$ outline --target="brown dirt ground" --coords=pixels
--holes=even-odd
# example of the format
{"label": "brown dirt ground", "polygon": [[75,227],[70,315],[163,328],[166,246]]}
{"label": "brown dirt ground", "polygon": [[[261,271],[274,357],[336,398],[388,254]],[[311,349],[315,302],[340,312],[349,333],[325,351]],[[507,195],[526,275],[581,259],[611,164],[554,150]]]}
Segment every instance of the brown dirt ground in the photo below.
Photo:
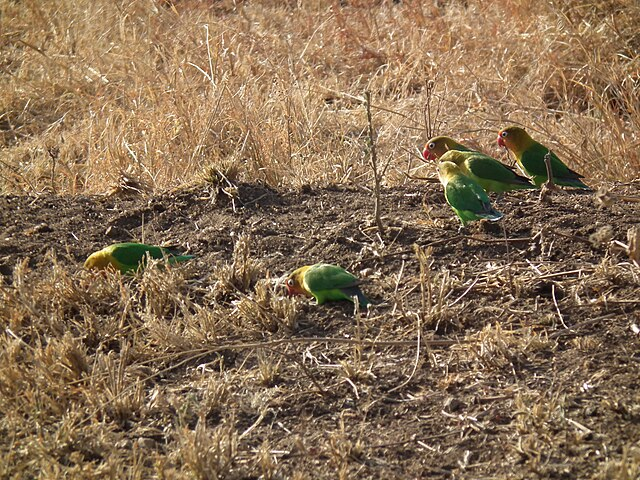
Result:
{"label": "brown dirt ground", "polygon": [[[309,337],[357,338],[416,341],[419,323],[423,338],[460,340],[460,344],[421,350],[416,363],[416,345],[355,346],[330,342],[291,344],[269,354],[283,360],[271,386],[247,382],[233,390],[232,411],[207,419],[214,427],[223,418],[241,433],[256,426],[240,439],[230,478],[259,478],[261,469],[249,460],[266,441],[281,479],[303,471],[311,478],[336,478],[339,473],[354,478],[614,478],[640,445],[640,337],[632,327],[640,323],[639,270],[613,241],[627,243],[627,230],[639,223],[640,204],[617,201],[606,207],[596,206],[593,193],[566,191],[552,197],[551,204],[540,205],[537,192],[512,192],[493,202],[507,216],[498,224],[477,222],[461,233],[436,183],[383,190],[384,221],[390,228],[381,240],[371,223],[371,193],[363,188],[308,188],[282,193],[259,185],[241,184],[233,202],[223,193],[214,198],[204,187],[192,187],[150,197],[53,196],[0,196],[0,277],[9,288],[17,261],[27,257],[34,276],[51,269],[51,250],[62,267],[76,271],[90,252],[112,242],[136,240],[179,247],[197,256],[192,266],[194,279],[205,285],[211,265],[231,260],[236,237],[251,234],[251,256],[261,260],[270,277],[278,277],[300,265],[323,261],[340,264],[366,279],[362,290],[381,303],[357,323],[348,302],[319,306],[305,300],[295,332],[280,331],[262,339]],[[135,418],[122,435],[131,440],[145,436],[152,439],[150,459],[172,449],[172,439],[160,433],[173,419],[160,412],[155,418]],[[147,392],[158,386],[188,394],[187,381],[205,360],[198,358],[147,382]],[[433,283],[432,302],[444,297],[442,307],[422,307],[419,263],[412,245],[433,248],[428,275]],[[238,350],[224,357],[224,366],[210,369],[211,376],[241,370],[254,371],[259,363],[255,351]],[[615,193],[639,196],[638,183],[615,187]],[[349,378],[340,362],[353,365],[357,358],[362,368]],[[85,452],[85,457],[101,462],[99,452]]]}

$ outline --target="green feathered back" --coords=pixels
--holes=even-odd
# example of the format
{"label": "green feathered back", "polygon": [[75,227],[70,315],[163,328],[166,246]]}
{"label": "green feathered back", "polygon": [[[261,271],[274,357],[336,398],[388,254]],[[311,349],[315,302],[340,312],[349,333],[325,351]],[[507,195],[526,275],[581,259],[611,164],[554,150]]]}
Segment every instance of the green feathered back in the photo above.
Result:
{"label": "green feathered back", "polygon": [[102,255],[106,258],[109,258],[111,264],[123,273],[128,273],[136,270],[146,262],[147,254],[154,259],[162,259],[166,257],[170,264],[185,261],[195,257],[191,255],[180,255],[173,252],[167,248],[139,243],[131,242],[113,244],[96,253]]}
{"label": "green feathered back", "polygon": [[472,179],[463,174],[459,167],[455,163],[446,161],[439,164],[439,172],[441,181],[444,185],[445,195],[447,202],[452,208],[465,226],[469,221],[485,218],[493,221],[501,219],[503,215],[492,207],[488,196],[481,186]]}
{"label": "green feathered back", "polygon": [[357,296],[361,306],[367,306],[370,302],[359,289],[359,281],[356,277],[341,267],[334,265],[323,263],[319,263],[312,266],[305,272],[303,282],[305,287],[316,299],[319,304],[332,300],[347,300],[352,301],[352,296]]}
{"label": "green feathered back", "polygon": [[485,154],[477,152],[464,152],[450,151],[441,157],[441,161],[451,161],[459,166],[463,172],[479,184],[486,192],[495,192],[499,193],[519,189],[533,189],[538,188],[528,179],[520,175],[512,168]]}
{"label": "green feathered back", "polygon": [[559,185],[588,189],[589,187],[580,180],[583,176],[574,171],[564,164],[554,152],[550,151],[540,143],[534,141],[528,148],[521,153],[519,160],[524,170],[532,176],[534,183],[540,185],[546,182],[548,178],[544,158],[547,153],[550,152],[550,161],[552,174],[554,182]]}

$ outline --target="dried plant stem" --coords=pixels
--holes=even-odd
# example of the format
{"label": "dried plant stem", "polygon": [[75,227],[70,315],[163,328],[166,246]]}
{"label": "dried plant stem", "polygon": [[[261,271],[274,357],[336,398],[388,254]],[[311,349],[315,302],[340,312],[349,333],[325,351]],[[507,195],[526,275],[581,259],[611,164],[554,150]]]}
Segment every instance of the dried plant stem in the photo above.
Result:
{"label": "dried plant stem", "polygon": [[[357,339],[334,337],[297,337],[261,342],[238,343],[206,347],[202,349],[203,352],[210,353],[225,350],[252,349],[261,348],[269,348],[281,345],[294,344],[327,343],[357,345],[368,347],[387,347],[391,346],[396,347],[411,346],[415,346],[415,340],[409,341],[377,340]],[[468,342],[463,339],[456,339],[454,340],[422,340],[422,343],[431,347],[447,347]]]}
{"label": "dried plant stem", "polygon": [[54,194],[58,192],[56,192],[55,179],[55,173],[57,157],[57,153],[51,148],[47,148],[47,151],[50,157],[51,161],[51,172],[50,174],[51,188]]}
{"label": "dried plant stem", "polygon": [[550,190],[556,189],[556,187],[553,178],[553,174],[551,166],[551,152],[550,150],[545,154],[544,159],[545,165],[548,178],[547,183],[547,188],[552,189]]}
{"label": "dried plant stem", "polygon": [[[506,243],[510,243],[529,242],[535,239],[531,237],[513,238],[492,239],[490,238],[484,238],[468,235],[457,235],[455,236],[434,241],[420,246],[423,248],[435,246],[465,239],[487,244]],[[415,252],[415,248],[405,249],[383,254],[385,258],[390,258],[395,256],[402,255],[413,252]],[[364,257],[367,261],[370,257]]]}
{"label": "dried plant stem", "polygon": [[[412,370],[410,374],[406,380],[397,386],[390,389],[388,393],[391,393],[400,389],[407,385],[411,381],[414,376],[417,369],[419,365],[422,337],[422,327],[421,316],[417,314],[417,336],[415,344],[416,344],[416,351],[415,358]],[[427,344],[428,353],[430,354],[430,349],[428,343]]]}
{"label": "dried plant stem", "polygon": [[432,296],[432,284],[429,259],[433,251],[432,247],[423,248],[415,244],[413,248],[418,260],[420,269],[421,304],[421,310],[423,318],[428,314],[430,315],[433,309]]}
{"label": "dried plant stem", "polygon": [[434,135],[436,130],[435,126],[435,122],[439,112],[440,108],[440,103],[434,116],[432,113],[432,102],[433,98],[434,86],[435,85],[433,80],[428,80],[426,86],[426,100],[424,110],[424,119],[426,131],[426,137],[431,139]]}
{"label": "dried plant stem", "polygon": [[384,227],[381,218],[380,188],[382,173],[378,167],[378,163],[375,134],[372,117],[371,108],[371,95],[369,91],[365,91],[365,104],[367,113],[368,129],[369,134],[368,136],[370,152],[370,162],[374,177],[374,211],[375,223],[381,236],[384,232]]}

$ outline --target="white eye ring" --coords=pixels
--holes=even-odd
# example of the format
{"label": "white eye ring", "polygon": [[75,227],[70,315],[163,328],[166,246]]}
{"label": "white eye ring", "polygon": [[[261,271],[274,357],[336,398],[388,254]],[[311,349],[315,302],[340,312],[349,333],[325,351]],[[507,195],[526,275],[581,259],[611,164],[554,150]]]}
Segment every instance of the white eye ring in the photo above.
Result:
{"label": "white eye ring", "polygon": [[502,132],[501,133],[501,137],[504,138],[508,136],[508,132],[504,131]]}
{"label": "white eye ring", "polygon": [[292,278],[291,278],[287,280],[286,284],[291,287],[293,287],[295,283],[294,279]]}
{"label": "white eye ring", "polygon": [[430,150],[433,150],[436,146],[435,142],[430,142],[427,147],[429,151]]}

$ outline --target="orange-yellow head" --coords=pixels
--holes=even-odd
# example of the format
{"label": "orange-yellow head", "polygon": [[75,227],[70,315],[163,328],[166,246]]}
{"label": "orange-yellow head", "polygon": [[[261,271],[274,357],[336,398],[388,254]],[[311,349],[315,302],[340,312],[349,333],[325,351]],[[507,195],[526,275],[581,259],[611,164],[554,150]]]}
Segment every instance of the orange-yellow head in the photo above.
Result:
{"label": "orange-yellow head", "polygon": [[508,149],[517,155],[526,150],[534,141],[525,130],[520,127],[514,126],[510,126],[500,131],[498,137],[497,141],[499,145]]}
{"label": "orange-yellow head", "polygon": [[87,259],[84,264],[84,268],[89,269],[105,269],[112,265],[111,257],[109,253],[102,250],[90,255]]}
{"label": "orange-yellow head", "polygon": [[311,294],[304,286],[304,276],[306,272],[311,266],[303,266],[293,271],[287,278],[285,282],[285,286],[287,289],[288,295],[291,296],[300,295],[311,296]]}
{"label": "orange-yellow head", "polygon": [[446,152],[451,150],[468,151],[468,148],[449,137],[443,136],[439,136],[431,139],[426,143],[422,153],[424,159],[428,161],[431,160],[435,160],[442,156]]}

